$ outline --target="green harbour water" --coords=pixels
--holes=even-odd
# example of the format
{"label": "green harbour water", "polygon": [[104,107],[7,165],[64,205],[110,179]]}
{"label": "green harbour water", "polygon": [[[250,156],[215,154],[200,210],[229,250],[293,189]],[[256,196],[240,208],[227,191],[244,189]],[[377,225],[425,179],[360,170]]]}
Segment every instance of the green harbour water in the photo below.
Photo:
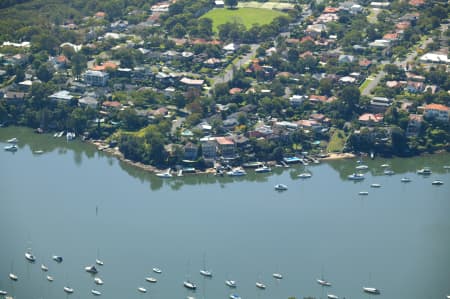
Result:
{"label": "green harbour water", "polygon": [[[438,299],[450,294],[450,169],[443,168],[450,163],[449,153],[409,158],[363,160],[369,167],[363,182],[351,182],[346,177],[355,171],[356,159],[329,161],[307,167],[313,175],[309,180],[296,178],[305,167],[275,168],[271,174],[256,174],[250,169],[245,177],[235,178],[206,175],[188,175],[164,179],[129,165],[78,140],[67,142],[65,138],[55,138],[49,134],[36,134],[27,128],[8,127],[0,129],[0,227],[1,244],[0,257],[0,288],[18,299],[90,298],[92,289],[102,291],[102,298],[118,299],[127,298],[228,298],[233,292],[245,299],[304,297],[326,298],[328,293],[344,298]],[[105,262],[103,266],[96,266],[105,285],[95,286],[93,276],[84,271],[84,267],[93,264],[97,257]],[[2,149],[13,136],[19,139],[17,152],[7,152]],[[373,296],[363,293],[363,286],[380,288],[381,295]],[[182,282],[187,279],[194,281],[199,288],[194,292],[185,289]],[[38,260],[33,264],[27,262],[23,256],[29,247]],[[384,175],[381,165],[388,162],[396,173],[391,176]],[[415,170],[429,166],[433,172],[430,176],[419,176]],[[212,278],[204,278],[198,272],[205,266],[214,273]],[[321,287],[315,280],[322,277],[331,282],[332,287]],[[238,288],[230,289],[223,282],[227,279],[237,280]],[[274,191],[274,184],[285,183],[289,189],[284,192]],[[64,261],[60,265],[50,259],[52,255],[64,256]],[[64,293],[63,286],[71,286],[75,291],[70,296]],[[7,278],[11,271],[20,277],[16,283]],[[255,285],[258,280],[267,285],[266,290],[258,290]],[[445,183],[436,187],[430,183],[438,178]],[[283,274],[283,279],[275,280],[271,275],[276,272]],[[144,281],[150,275],[159,281],[153,284]],[[42,262],[49,267],[48,274],[40,270]],[[401,177],[411,177],[411,183],[401,183]],[[152,272],[152,267],[159,267],[164,272],[157,274]],[[147,293],[139,293],[137,287],[146,287]],[[381,184],[381,188],[370,188],[371,183]],[[55,280],[49,283],[45,275],[52,275]],[[361,191],[369,191],[367,196],[357,195]]]}

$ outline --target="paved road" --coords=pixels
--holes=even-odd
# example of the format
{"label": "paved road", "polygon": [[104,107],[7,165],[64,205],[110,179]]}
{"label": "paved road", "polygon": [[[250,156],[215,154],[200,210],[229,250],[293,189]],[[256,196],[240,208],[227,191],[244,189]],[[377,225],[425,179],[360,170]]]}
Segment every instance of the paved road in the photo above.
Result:
{"label": "paved road", "polygon": [[[249,53],[245,55],[236,62],[235,62],[234,66],[238,69],[242,66],[250,62],[250,61],[255,55],[256,51],[259,46],[259,44],[252,44],[251,43],[250,48],[251,49]],[[233,69],[234,68],[230,67],[223,73],[216,75],[213,79],[214,85],[216,84],[228,82],[228,81],[232,80],[233,76]]]}

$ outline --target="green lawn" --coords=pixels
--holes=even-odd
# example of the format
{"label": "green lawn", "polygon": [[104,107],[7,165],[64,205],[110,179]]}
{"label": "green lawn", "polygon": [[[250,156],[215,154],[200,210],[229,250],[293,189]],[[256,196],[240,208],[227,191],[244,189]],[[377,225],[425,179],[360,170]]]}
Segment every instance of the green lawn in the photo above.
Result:
{"label": "green lawn", "polygon": [[346,141],[346,136],[344,131],[336,129],[331,137],[327,147],[327,152],[342,152],[343,149]]}
{"label": "green lawn", "polygon": [[222,24],[235,21],[241,23],[248,29],[254,24],[265,25],[263,24],[268,24],[276,17],[285,15],[284,13],[277,11],[267,9],[249,8],[228,9],[224,8],[216,8],[203,15],[202,18],[210,18],[213,22],[213,28],[214,32],[218,32],[217,27]]}

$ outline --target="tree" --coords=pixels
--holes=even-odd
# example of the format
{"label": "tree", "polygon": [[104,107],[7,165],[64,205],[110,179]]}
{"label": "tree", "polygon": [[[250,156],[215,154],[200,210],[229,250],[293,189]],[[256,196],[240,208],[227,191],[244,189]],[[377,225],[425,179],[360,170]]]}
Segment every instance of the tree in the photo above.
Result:
{"label": "tree", "polygon": [[41,81],[46,82],[50,81],[53,75],[49,68],[50,67],[45,64],[42,64],[37,71],[37,76]]}
{"label": "tree", "polygon": [[75,77],[76,75],[76,78],[80,78],[79,77],[86,67],[87,60],[85,56],[81,53],[77,52],[72,57],[72,72]]}
{"label": "tree", "polygon": [[225,0],[224,2],[226,3],[224,4],[230,8],[233,8],[237,6],[238,2],[238,0]]}

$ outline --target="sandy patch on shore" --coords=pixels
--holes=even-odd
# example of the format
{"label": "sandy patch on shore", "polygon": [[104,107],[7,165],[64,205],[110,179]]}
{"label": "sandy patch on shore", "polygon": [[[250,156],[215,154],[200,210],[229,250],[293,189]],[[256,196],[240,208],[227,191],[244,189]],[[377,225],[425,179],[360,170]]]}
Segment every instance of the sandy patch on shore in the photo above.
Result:
{"label": "sandy patch on shore", "polygon": [[355,155],[351,153],[329,153],[328,157],[323,158],[320,160],[328,160],[345,159],[350,159],[355,157]]}

